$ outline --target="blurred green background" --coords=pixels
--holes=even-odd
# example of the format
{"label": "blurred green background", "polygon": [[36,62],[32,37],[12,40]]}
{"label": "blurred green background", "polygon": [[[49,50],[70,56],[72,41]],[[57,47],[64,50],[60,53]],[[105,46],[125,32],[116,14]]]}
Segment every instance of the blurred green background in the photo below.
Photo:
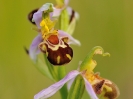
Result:
{"label": "blurred green background", "polygon": [[[69,5],[73,7],[80,15],[80,19],[78,22],[74,35],[74,37],[80,40],[82,44],[82,47],[73,46],[74,53],[74,57],[70,64],[66,65],[67,71],[68,72],[73,69],[76,69],[79,61],[83,60],[88,52],[89,52],[91,48],[98,45],[103,47],[105,51],[110,53],[112,57],[95,56],[95,61],[96,59],[98,64],[95,70],[100,72],[102,77],[107,78],[111,80],[117,84],[120,90],[120,97],[117,99],[133,99],[133,44],[132,46],[133,40],[133,0],[81,0],[77,1],[75,0],[71,0]],[[35,31],[31,30],[32,24],[29,23],[27,19],[27,14],[32,10],[41,6],[47,2],[51,2],[55,4],[54,0],[11,0],[0,0],[0,7],[1,11],[0,16],[0,72],[0,99],[33,99],[33,96],[42,89],[47,87],[53,83],[52,81],[45,77],[39,72],[36,69],[26,54],[24,50],[24,46],[29,47],[32,40],[37,34]],[[49,99],[60,99],[59,92]],[[88,99],[87,93],[84,94],[84,99]]]}

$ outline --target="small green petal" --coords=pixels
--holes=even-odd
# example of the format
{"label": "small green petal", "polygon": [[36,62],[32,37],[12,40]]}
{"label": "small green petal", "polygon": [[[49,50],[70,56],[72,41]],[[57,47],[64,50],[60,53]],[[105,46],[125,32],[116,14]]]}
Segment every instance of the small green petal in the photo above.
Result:
{"label": "small green petal", "polygon": [[43,12],[42,16],[44,19],[48,17],[49,17],[49,13],[53,12],[53,4],[51,3],[46,3],[45,6],[49,8],[44,12]]}
{"label": "small green petal", "polygon": [[103,56],[108,56],[106,55],[110,56],[110,54],[108,53],[104,53],[104,51],[102,47],[98,46],[94,47],[86,57],[81,64],[80,69],[80,71],[86,70],[92,72],[96,65],[97,65],[96,61],[92,59],[94,55],[99,54]]}

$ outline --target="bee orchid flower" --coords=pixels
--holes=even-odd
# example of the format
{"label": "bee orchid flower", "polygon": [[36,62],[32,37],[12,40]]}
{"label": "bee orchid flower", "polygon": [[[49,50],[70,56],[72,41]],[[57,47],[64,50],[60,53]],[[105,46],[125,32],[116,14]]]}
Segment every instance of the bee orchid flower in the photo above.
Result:
{"label": "bee orchid flower", "polygon": [[[97,46],[98,47],[93,48],[90,53],[89,53],[85,59],[81,64],[79,68],[79,70],[74,70],[68,73],[63,79],[59,81],[47,88],[41,91],[34,96],[34,99],[46,99],[50,97],[55,94],[58,90],[62,88],[64,84],[71,80],[75,79],[75,77],[79,76],[77,75],[81,75],[84,81],[84,83],[87,93],[90,95],[91,99],[102,99],[100,98],[107,99],[116,99],[119,95],[119,91],[117,87],[114,83],[107,79],[100,77],[99,73],[94,73],[93,69],[96,67],[96,61],[92,59],[93,55],[98,54],[100,54],[104,56],[109,55],[109,53],[103,53],[103,49],[101,47]],[[76,90],[74,90],[72,88],[72,92],[70,88],[70,90],[71,92],[79,94],[79,91],[84,91],[82,90],[78,90],[76,87]],[[81,86],[79,83],[80,82],[75,82],[77,83]]]}
{"label": "bee orchid flower", "polygon": [[38,36],[34,39],[30,47],[29,54],[31,58],[31,59],[35,61],[36,59],[37,54],[41,51],[46,54],[49,61],[54,65],[62,65],[67,63],[70,62],[73,56],[73,51],[69,44],[73,44],[80,45],[80,42],[72,37],[71,35],[61,30],[58,30],[54,29],[55,24],[56,22],[55,20],[51,20],[50,15],[50,14],[53,10],[52,4],[48,4],[39,9],[38,12],[34,13],[35,14],[41,11],[41,21],[40,23],[40,18],[37,19],[37,17],[35,18],[33,17],[34,20],[38,27],[38,29],[37,31],[39,32]]}

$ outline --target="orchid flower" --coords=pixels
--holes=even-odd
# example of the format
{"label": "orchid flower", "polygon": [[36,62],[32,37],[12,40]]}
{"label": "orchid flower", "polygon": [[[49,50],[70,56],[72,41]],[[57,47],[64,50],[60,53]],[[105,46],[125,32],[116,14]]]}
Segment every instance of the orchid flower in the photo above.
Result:
{"label": "orchid flower", "polygon": [[76,25],[76,22],[79,18],[79,14],[70,7],[68,6],[69,0],[64,0],[64,5],[60,6],[62,5],[56,5],[54,8],[53,4],[49,3],[44,4],[40,9],[35,9],[28,14],[28,18],[30,21],[32,23],[36,25],[37,25],[38,28],[40,28],[40,23],[42,19],[42,13],[47,11],[49,8],[54,9],[50,12],[50,16],[51,20],[55,20],[56,19],[60,16],[62,11],[66,8],[67,12],[69,16],[69,25],[67,31],[68,33],[72,35]]}
{"label": "orchid flower", "polygon": [[40,51],[40,50],[47,55],[48,60],[54,65],[62,65],[67,63],[70,62],[73,56],[73,51],[69,45],[69,44],[73,44],[80,45],[80,42],[72,37],[71,35],[61,30],[55,30],[54,28],[56,21],[51,19],[50,15],[53,10],[53,5],[50,3],[48,3],[42,6],[35,14],[34,12],[33,19],[38,27],[37,31],[39,32],[38,36],[34,39],[30,47],[29,54],[31,58],[31,59],[36,60],[36,56]]}
{"label": "orchid flower", "polygon": [[[92,58],[94,54],[100,54],[104,56],[109,55],[109,53],[104,53],[102,48],[100,46],[96,46],[98,47],[93,48],[90,53],[89,53],[85,59],[81,64],[79,68],[79,70],[74,70],[70,72],[61,80],[57,82],[49,87],[45,89],[44,89],[38,93],[34,96],[34,99],[46,99],[50,97],[55,94],[58,90],[62,88],[64,84],[71,80],[72,80],[79,75],[81,75],[84,80],[84,83],[87,93],[90,95],[91,99],[98,99],[103,97],[107,99],[116,99],[119,95],[119,91],[116,85],[112,82],[111,81],[101,77],[100,76],[98,73],[94,73],[93,69],[96,67],[96,60],[95,62]],[[79,94],[79,91],[83,91],[76,88],[76,90],[72,89],[72,92],[75,93]],[[77,89],[78,91],[77,93]]]}

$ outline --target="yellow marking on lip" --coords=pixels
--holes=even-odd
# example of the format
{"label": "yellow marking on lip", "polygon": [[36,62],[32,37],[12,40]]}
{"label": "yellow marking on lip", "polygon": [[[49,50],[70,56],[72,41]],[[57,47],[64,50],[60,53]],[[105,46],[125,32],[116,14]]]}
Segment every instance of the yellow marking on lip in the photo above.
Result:
{"label": "yellow marking on lip", "polygon": [[44,42],[42,42],[38,45],[41,50],[41,51],[46,52],[47,49]]}
{"label": "yellow marking on lip", "polygon": [[58,56],[57,58],[57,62],[59,65],[60,62],[60,58],[62,57]]}
{"label": "yellow marking on lip", "polygon": [[70,55],[68,54],[66,54],[67,57],[70,61],[72,59]]}

